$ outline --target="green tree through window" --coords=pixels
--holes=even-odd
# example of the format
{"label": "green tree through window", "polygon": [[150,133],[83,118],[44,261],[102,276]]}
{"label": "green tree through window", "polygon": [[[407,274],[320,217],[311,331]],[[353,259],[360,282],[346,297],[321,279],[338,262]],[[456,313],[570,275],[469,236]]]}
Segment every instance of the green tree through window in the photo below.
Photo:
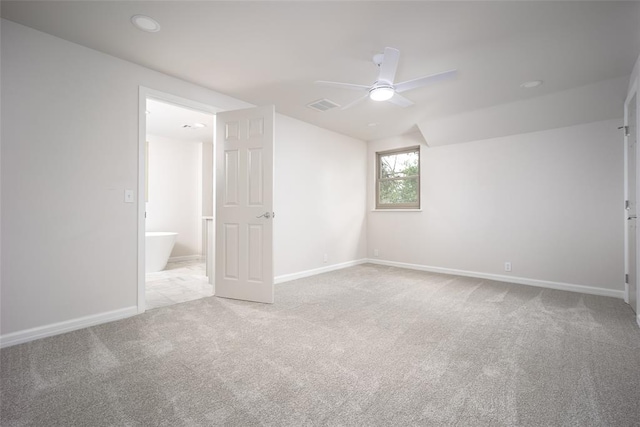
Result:
{"label": "green tree through window", "polygon": [[403,149],[377,153],[377,175],[376,190],[377,198],[376,209],[395,208],[420,208],[420,193],[419,189],[420,177],[420,151],[419,147],[412,147]]}

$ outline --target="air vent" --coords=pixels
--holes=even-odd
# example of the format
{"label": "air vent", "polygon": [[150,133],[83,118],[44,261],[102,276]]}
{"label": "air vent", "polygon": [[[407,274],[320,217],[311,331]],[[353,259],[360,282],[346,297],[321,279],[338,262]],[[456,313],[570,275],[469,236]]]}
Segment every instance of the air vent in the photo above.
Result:
{"label": "air vent", "polygon": [[323,112],[333,108],[339,107],[339,104],[337,104],[327,99],[323,99],[312,102],[306,106],[317,111]]}

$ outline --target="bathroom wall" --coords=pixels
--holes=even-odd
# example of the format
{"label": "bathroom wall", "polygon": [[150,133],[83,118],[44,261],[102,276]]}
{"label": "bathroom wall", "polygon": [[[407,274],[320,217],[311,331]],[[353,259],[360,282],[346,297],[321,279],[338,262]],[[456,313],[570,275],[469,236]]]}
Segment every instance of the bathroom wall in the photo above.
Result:
{"label": "bathroom wall", "polygon": [[170,257],[200,257],[202,248],[201,239],[202,210],[203,152],[201,143],[166,138],[154,135],[146,135],[149,146],[148,160],[149,168],[148,172],[149,180],[148,186],[149,192],[149,198],[146,204],[146,231],[168,231],[177,232],[178,236]]}

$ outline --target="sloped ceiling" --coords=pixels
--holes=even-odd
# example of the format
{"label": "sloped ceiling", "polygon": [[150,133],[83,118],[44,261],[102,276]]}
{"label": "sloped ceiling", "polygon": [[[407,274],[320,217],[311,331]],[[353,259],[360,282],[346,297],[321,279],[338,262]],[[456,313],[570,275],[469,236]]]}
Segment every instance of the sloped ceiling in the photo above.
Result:
{"label": "sloped ceiling", "polygon": [[[600,81],[629,75],[640,50],[639,24],[640,4],[633,2],[402,2],[188,2],[2,1],[1,6],[2,17],[86,46],[195,83],[256,105],[275,104],[278,112],[363,140],[377,139],[417,131],[417,125],[445,117],[568,90]],[[306,104],[325,97],[342,105],[354,100],[358,93],[313,85],[314,80],[329,80],[371,85],[378,73],[370,57],[387,46],[401,50],[397,82],[454,68],[459,70],[458,78],[405,93],[416,104],[408,109],[368,100],[347,111],[336,109],[321,113],[307,108]],[[162,29],[157,33],[144,33],[131,26],[130,16],[145,13],[160,22]],[[523,81],[542,79],[546,84],[534,90],[523,90],[519,86]]]}

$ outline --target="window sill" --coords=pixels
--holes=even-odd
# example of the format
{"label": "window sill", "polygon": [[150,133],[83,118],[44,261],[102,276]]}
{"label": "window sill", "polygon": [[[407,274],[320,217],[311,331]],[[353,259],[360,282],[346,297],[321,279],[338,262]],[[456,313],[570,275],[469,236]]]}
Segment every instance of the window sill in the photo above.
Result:
{"label": "window sill", "polygon": [[418,209],[413,208],[409,209],[372,209],[371,212],[422,212],[422,209]]}

